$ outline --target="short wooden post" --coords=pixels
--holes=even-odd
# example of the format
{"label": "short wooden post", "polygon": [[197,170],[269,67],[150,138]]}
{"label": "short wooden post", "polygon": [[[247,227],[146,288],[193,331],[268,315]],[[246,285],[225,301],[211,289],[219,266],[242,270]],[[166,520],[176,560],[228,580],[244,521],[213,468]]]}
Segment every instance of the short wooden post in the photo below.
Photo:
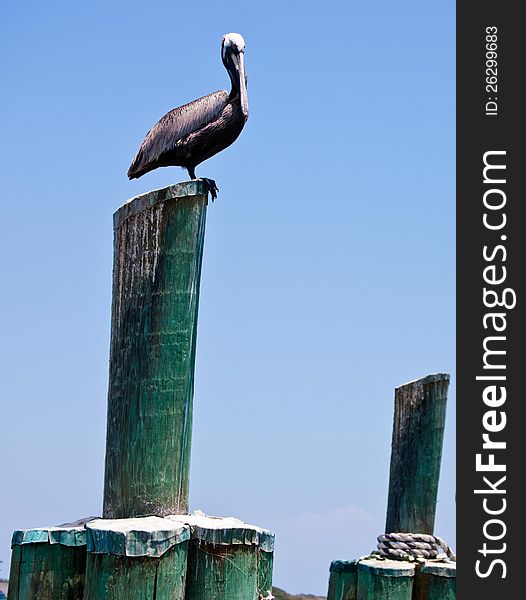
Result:
{"label": "short wooden post", "polygon": [[368,559],[359,561],[357,566],[358,574],[358,581],[357,600],[378,600],[382,599],[403,600],[411,600],[412,596],[413,584],[415,569],[415,564],[402,561]]}
{"label": "short wooden post", "polygon": [[84,525],[78,525],[20,530],[14,532],[12,540],[12,554],[9,583],[9,600],[83,600],[86,562],[86,542]]}
{"label": "short wooden post", "polygon": [[189,527],[157,517],[93,521],[87,527],[87,550],[86,582],[84,600],[129,600],[133,598],[144,600],[184,600],[188,549]]}
{"label": "short wooden post", "polygon": [[447,394],[450,379],[448,374],[434,374],[398,387],[395,393],[395,405],[387,512],[385,533],[404,532],[433,534],[436,508],[446,410]]}
{"label": "short wooden post", "polygon": [[331,563],[330,568],[329,586],[328,591],[327,600],[357,600],[357,561],[351,560],[352,561],[336,560]]}
{"label": "short wooden post", "polygon": [[207,204],[207,188],[204,181],[194,180],[147,193],[128,201],[114,214],[114,263],[105,481],[103,514],[105,518],[124,518],[145,515],[162,515],[187,512],[198,302]]}
{"label": "short wooden post", "polygon": [[166,518],[189,525],[191,529],[191,538],[189,551],[186,590],[186,600],[209,600],[213,598],[233,600],[256,600],[260,595],[265,596],[272,587],[272,568],[274,541],[274,535],[268,531],[232,518],[221,518],[202,515],[175,515]]}
{"label": "short wooden post", "polygon": [[415,576],[415,580],[413,596],[413,600],[456,600],[456,563],[450,562],[427,561],[417,569]]}

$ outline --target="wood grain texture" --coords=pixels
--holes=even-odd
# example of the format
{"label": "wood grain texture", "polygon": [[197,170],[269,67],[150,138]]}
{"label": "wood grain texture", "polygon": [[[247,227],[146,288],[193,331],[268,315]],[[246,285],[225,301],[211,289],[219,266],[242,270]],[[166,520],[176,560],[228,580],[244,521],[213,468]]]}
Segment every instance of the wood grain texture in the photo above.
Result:
{"label": "wood grain texture", "polygon": [[390,469],[388,502],[385,532],[405,532],[433,534],[443,442],[449,374],[435,374],[398,387],[395,393],[395,406]]}
{"label": "wood grain texture", "polygon": [[396,561],[363,560],[358,563],[358,569],[357,600],[411,600],[414,580],[414,565],[408,562]]}
{"label": "wood grain texture", "polygon": [[188,542],[186,541],[172,547],[159,558],[145,557],[131,557],[123,555],[88,553],[86,571],[86,582],[84,600],[183,600],[185,596],[185,586],[187,562]]}
{"label": "wood grain texture", "polygon": [[169,521],[190,528],[191,541],[188,562],[187,599],[224,598],[235,599],[240,598],[257,599],[260,593],[264,598],[272,587],[273,554],[274,546],[274,534],[266,529],[246,523],[233,517],[224,518],[215,516],[209,516],[200,511],[190,515],[173,515],[166,517]]}
{"label": "wood grain texture", "polygon": [[9,587],[9,600],[83,600],[86,562],[86,546],[66,546],[61,544],[35,543],[33,544],[13,545],[12,554]]}
{"label": "wood grain texture", "polygon": [[327,600],[357,600],[358,584],[357,565],[357,561],[333,561],[330,568],[329,587],[328,589]]}
{"label": "wood grain texture", "polygon": [[414,587],[413,600],[456,600],[456,563],[443,563],[427,561],[416,570]]}
{"label": "wood grain texture", "polygon": [[257,546],[244,544],[232,545],[209,544],[196,540],[191,540],[190,546],[187,577],[186,600],[208,600],[212,598],[234,600],[256,600],[260,592],[266,595],[266,590],[271,589],[272,553],[264,553]]}
{"label": "wood grain texture", "polygon": [[259,548],[258,553],[258,574],[257,587],[259,592],[265,597],[267,591],[272,591],[273,570],[274,554],[273,552],[268,552],[264,551]]}
{"label": "wood grain texture", "polygon": [[207,204],[207,189],[204,182],[192,181],[142,195],[125,204],[115,215],[113,289],[104,504],[104,518],[125,518],[144,515],[163,515],[187,512],[198,304]]}

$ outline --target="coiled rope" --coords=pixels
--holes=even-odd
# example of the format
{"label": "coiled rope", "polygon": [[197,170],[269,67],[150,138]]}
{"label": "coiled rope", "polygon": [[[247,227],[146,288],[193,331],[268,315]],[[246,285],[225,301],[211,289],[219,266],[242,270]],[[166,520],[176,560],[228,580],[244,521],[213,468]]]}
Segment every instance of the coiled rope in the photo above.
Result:
{"label": "coiled rope", "polygon": [[417,558],[434,559],[456,561],[456,555],[446,542],[442,539],[436,536],[427,534],[403,533],[391,533],[378,536],[377,554],[383,557],[401,560],[413,560]]}

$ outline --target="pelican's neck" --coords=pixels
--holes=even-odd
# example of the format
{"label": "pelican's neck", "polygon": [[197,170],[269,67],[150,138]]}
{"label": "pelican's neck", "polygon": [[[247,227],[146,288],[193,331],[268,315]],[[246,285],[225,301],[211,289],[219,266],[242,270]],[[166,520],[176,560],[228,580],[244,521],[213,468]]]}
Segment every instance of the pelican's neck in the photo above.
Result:
{"label": "pelican's neck", "polygon": [[225,67],[229,76],[231,83],[231,90],[229,96],[232,100],[235,96],[240,97],[241,93],[241,84],[238,72],[231,61],[225,64]]}
{"label": "pelican's neck", "polygon": [[241,53],[235,57],[230,54],[227,54],[223,61],[229,75],[231,81],[232,87],[229,97],[230,100],[239,99],[241,111],[246,122],[248,115],[248,104],[247,95],[243,53]]}

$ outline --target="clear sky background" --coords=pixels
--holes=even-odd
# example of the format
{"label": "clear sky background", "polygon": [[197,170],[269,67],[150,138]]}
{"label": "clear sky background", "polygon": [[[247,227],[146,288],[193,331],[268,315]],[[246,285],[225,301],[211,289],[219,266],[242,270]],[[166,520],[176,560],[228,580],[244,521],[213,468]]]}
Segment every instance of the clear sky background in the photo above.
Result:
{"label": "clear sky background", "polygon": [[235,145],[197,168],[197,174],[218,180],[220,199],[209,207],[200,305],[191,476],[191,508],[242,518],[276,531],[275,584],[292,592],[326,593],[330,561],[368,554],[384,527],[395,385],[441,370],[453,374],[444,449],[436,532],[455,545],[454,298],[454,2],[389,1],[261,2],[96,1],[3,1],[0,6],[1,198],[2,314],[0,445],[0,576],[7,577],[12,529],[54,524],[101,512],[104,465],[112,255],[112,214],[129,196],[186,179],[186,172],[175,168],[159,170],[129,183],[126,171],[146,132],[168,109],[229,85],[220,57],[221,34],[235,30],[245,36],[250,119]]}

